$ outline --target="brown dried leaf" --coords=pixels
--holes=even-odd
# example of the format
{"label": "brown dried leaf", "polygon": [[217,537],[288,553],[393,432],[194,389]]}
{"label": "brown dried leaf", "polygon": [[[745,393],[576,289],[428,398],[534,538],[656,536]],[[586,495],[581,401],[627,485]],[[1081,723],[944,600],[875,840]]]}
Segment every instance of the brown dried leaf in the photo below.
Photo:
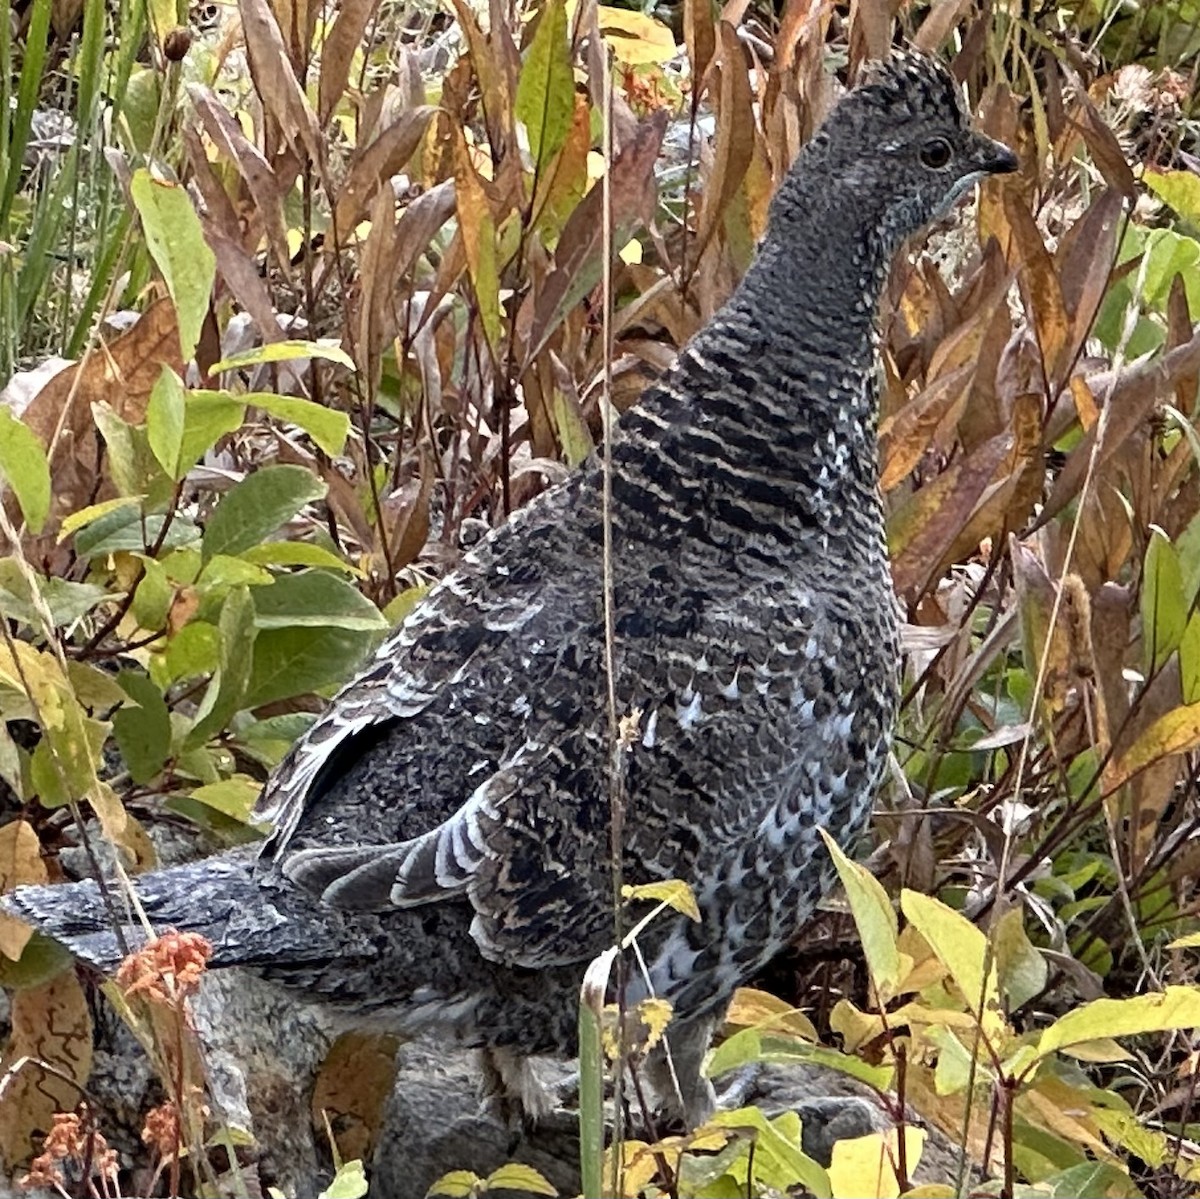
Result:
{"label": "brown dried leaf", "polygon": [[[1192,320],[1189,308],[1185,283],[1182,274],[1176,274],[1172,281],[1167,304],[1167,333],[1166,346],[1169,351],[1186,343],[1192,335]],[[1193,371],[1181,376],[1175,384],[1175,407],[1185,415],[1191,415],[1195,406],[1197,389],[1200,384],[1200,374]]]}
{"label": "brown dried leaf", "polygon": [[[1169,394],[1181,379],[1200,370],[1200,332],[1196,332],[1184,345],[1125,368],[1114,378],[1111,372],[1103,372],[1089,378],[1088,385],[1093,395],[1104,405],[1111,405],[1104,442],[1099,451],[1097,467],[1102,467],[1119,450],[1126,445],[1150,415],[1158,402]],[[1034,527],[1045,525],[1075,498],[1084,481],[1098,425],[1076,445],[1056,480]]]}
{"label": "brown dried leaf", "polygon": [[106,403],[121,419],[134,424],[143,421],[150,393],[164,365],[181,375],[184,371],[174,307],[168,298],[154,303],[128,330],[109,343],[100,343],[80,363],[55,375],[30,403],[23,418],[48,448],[55,485],[51,517],[38,544],[52,544],[53,534],[64,516],[94,501],[99,484],[96,469],[100,451],[92,414],[93,403]]}
{"label": "brown dried leaf", "polygon": [[341,0],[336,17],[322,46],[318,95],[318,117],[323,127],[328,122],[346,87],[354,54],[362,44],[367,25],[378,6],[377,0]]}
{"label": "brown dried leaf", "polygon": [[377,195],[371,211],[370,231],[362,246],[359,264],[360,283],[359,314],[355,351],[357,365],[367,381],[369,392],[373,392],[379,383],[383,348],[395,333],[396,321],[392,314],[395,304],[395,275],[387,266],[396,256],[396,225],[395,200],[390,188],[383,188]]}
{"label": "brown dried leaf", "polygon": [[881,424],[879,432],[882,468],[880,487],[886,493],[905,479],[928,449],[936,431],[943,422],[954,424],[967,400],[974,368],[968,362],[939,377],[923,391]]}
{"label": "brown dried leaf", "polygon": [[851,28],[850,32],[851,62],[861,65],[864,60],[875,60],[887,57],[891,47],[893,18],[899,6],[899,0],[861,0],[851,8]]}
{"label": "brown dried leaf", "polygon": [[[493,39],[484,34],[472,7],[463,0],[451,0],[460,29],[466,38],[470,60],[479,83],[489,143],[494,161],[501,161],[516,144],[513,121],[516,73],[510,56],[497,54]],[[500,29],[507,31],[508,19],[502,19]]]}
{"label": "brown dried leaf", "polygon": [[[209,137],[217,148],[236,168],[253,202],[253,214],[256,221],[261,221],[277,263],[285,272],[290,273],[290,251],[287,240],[287,228],[283,210],[284,189],[274,170],[263,154],[243,133],[241,127],[211,90],[194,83],[188,89],[195,111]],[[221,211],[225,214],[224,228],[228,237],[236,239],[237,221],[227,201],[216,209],[210,204],[210,217],[216,218]],[[211,171],[202,147],[198,144],[190,144],[190,156],[194,167],[200,175]],[[202,187],[207,200],[214,189]]]}
{"label": "brown dried leaf", "polygon": [[989,440],[965,457],[958,460],[934,480],[914,494],[891,518],[888,531],[893,560],[893,575],[897,591],[904,593],[922,589],[931,577],[938,577],[938,565],[965,528],[982,497],[1003,475],[1002,469],[1012,449],[1012,434],[1005,433]]}
{"label": "brown dried leaf", "polygon": [[424,105],[400,114],[395,121],[384,129],[367,145],[359,149],[352,159],[346,179],[337,197],[335,212],[335,226],[343,238],[365,216],[377,191],[382,187],[390,188],[390,178],[399,173],[420,145],[436,108]]}
{"label": "brown dried leaf", "polygon": [[342,1159],[368,1159],[381,1125],[386,1102],[391,1092],[395,1073],[395,1058],[400,1039],[386,1034],[351,1032],[338,1036],[326,1057],[317,1076],[311,1103],[313,1123],[323,1133],[327,1117],[333,1132]]}
{"label": "brown dried leaf", "polygon": [[[602,187],[594,186],[573,212],[562,232],[555,255],[555,266],[535,300],[529,342],[522,370],[540,353],[571,310],[600,281],[603,255]],[[611,184],[615,253],[639,225],[647,223],[652,217],[656,192],[654,167],[668,121],[668,111],[660,109],[638,126],[635,136],[613,164]]]}
{"label": "brown dried leaf", "polygon": [[1064,710],[1074,674],[1071,636],[1060,604],[1058,617],[1051,632],[1050,619],[1055,607],[1058,587],[1035,554],[1015,539],[1010,538],[1010,551],[1023,643],[1025,670],[1034,679],[1042,668],[1043,656],[1046,660],[1042,698],[1044,712],[1052,718]]}
{"label": "brown dried leaf", "polygon": [[1104,783],[1106,794],[1110,794],[1145,769],[1169,756],[1189,752],[1200,746],[1200,703],[1171,708],[1144,729],[1130,747],[1113,761],[1105,773]]}
{"label": "brown dried leaf", "polygon": [[1085,343],[1109,284],[1117,247],[1117,235],[1123,209],[1121,199],[1116,191],[1109,189],[1097,197],[1060,243],[1055,258],[1064,303],[1070,316],[1071,328],[1061,367],[1066,370]]}
{"label": "brown dried leaf", "polygon": [[716,34],[714,26],[711,0],[685,0],[683,16],[684,38],[691,70],[691,78],[696,81],[697,92],[701,88],[705,73],[716,49]]}
{"label": "brown dried leaf", "polygon": [[[238,0],[248,60],[256,91],[266,113],[275,121],[286,143],[298,157],[305,152],[313,163],[322,161],[322,144],[319,127],[296,71],[295,61],[290,56],[280,26],[267,0]],[[304,44],[303,54],[307,55],[308,42]]]}
{"label": "brown dried leaf", "polygon": [[913,39],[913,46],[927,53],[932,53],[937,50],[974,6],[974,0],[936,0]]}
{"label": "brown dried leaf", "polygon": [[[55,1112],[74,1110],[82,1095],[69,1079],[83,1087],[90,1075],[93,1055],[92,1024],[87,1001],[73,969],[42,985],[12,993],[11,1034],[0,1068],[0,1076],[22,1062],[9,1081],[0,1111],[0,1156],[11,1169],[27,1159],[33,1150],[35,1137],[49,1129]],[[67,1077],[63,1078],[49,1073],[37,1063],[44,1062]]]}
{"label": "brown dried leaf", "polygon": [[1118,141],[1091,99],[1082,88],[1077,88],[1077,95],[1081,109],[1079,117],[1073,122],[1074,126],[1082,135],[1100,172],[1110,187],[1114,189],[1132,205],[1136,202],[1138,191],[1136,180]]}
{"label": "brown dried leaf", "polygon": [[398,570],[415,560],[425,545],[429,532],[429,505],[436,473],[428,455],[422,455],[419,479],[411,480],[396,494],[383,501],[384,515],[388,532],[392,570]]}
{"label": "brown dried leaf", "polygon": [[1032,316],[1046,375],[1053,392],[1053,381],[1059,377],[1071,330],[1060,283],[1051,257],[1022,195],[1015,187],[1004,190],[1005,211],[1014,243],[1013,248],[1019,256],[1021,269],[1018,277],[1027,306]]}
{"label": "brown dried leaf", "polygon": [[[49,881],[46,865],[41,856],[39,839],[32,825],[21,819],[0,826],[0,893],[24,884],[43,884]],[[20,957],[33,932],[32,927],[12,916],[0,912],[0,953],[15,961]]]}
{"label": "brown dried leaf", "polygon": [[694,254],[697,260],[704,252],[739,188],[752,160],[756,135],[753,114],[753,96],[750,84],[745,53],[734,27],[723,21],[718,29],[720,50],[719,73],[719,96],[714,167],[705,185]]}

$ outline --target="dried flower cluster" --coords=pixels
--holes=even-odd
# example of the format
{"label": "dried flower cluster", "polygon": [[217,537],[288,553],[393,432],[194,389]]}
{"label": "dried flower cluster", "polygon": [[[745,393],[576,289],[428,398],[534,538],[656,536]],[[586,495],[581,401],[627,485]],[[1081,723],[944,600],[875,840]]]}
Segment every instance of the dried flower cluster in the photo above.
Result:
{"label": "dried flower cluster", "polygon": [[146,944],[142,949],[126,958],[118,970],[116,980],[127,996],[142,995],[150,1002],[177,1008],[196,991],[212,952],[212,945],[199,934],[170,930]]}
{"label": "dried flower cluster", "polygon": [[64,1165],[73,1167],[71,1173],[81,1175],[89,1184],[89,1190],[95,1193],[96,1189],[91,1183],[93,1178],[99,1182],[99,1195],[115,1195],[118,1166],[116,1151],[108,1147],[105,1137],[92,1127],[89,1113],[84,1105],[81,1112],[59,1113],[54,1114],[52,1128],[44,1139],[42,1153],[32,1160],[29,1172],[18,1181],[23,1190],[43,1188],[64,1189],[67,1181]]}

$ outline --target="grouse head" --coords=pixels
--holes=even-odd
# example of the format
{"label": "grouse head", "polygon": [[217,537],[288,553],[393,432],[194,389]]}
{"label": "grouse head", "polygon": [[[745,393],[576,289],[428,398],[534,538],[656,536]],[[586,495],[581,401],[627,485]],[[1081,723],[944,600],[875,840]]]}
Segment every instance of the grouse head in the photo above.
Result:
{"label": "grouse head", "polygon": [[1013,171],[1019,163],[1010,149],[971,128],[960,101],[957,85],[945,67],[920,53],[904,52],[868,67],[858,85],[840,100],[798,160],[780,193],[781,205],[793,219],[804,211],[846,212],[856,223],[869,225],[879,238],[879,247],[888,257],[908,235],[944,213],[978,181],[991,174]]}

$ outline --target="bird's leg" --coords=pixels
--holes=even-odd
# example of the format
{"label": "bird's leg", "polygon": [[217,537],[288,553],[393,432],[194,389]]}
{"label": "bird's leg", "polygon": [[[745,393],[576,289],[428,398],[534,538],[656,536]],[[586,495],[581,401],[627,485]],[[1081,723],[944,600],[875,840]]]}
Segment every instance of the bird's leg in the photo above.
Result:
{"label": "bird's leg", "polygon": [[716,1107],[714,1088],[701,1069],[717,1022],[715,1016],[670,1025],[663,1039],[648,1056],[644,1068],[644,1074],[665,1113],[682,1121],[686,1128],[693,1129],[701,1125],[711,1117]]}
{"label": "bird's leg", "polygon": [[515,1133],[529,1131],[554,1109],[553,1100],[536,1075],[528,1058],[506,1048],[488,1047],[480,1050],[482,1108],[487,1114]]}

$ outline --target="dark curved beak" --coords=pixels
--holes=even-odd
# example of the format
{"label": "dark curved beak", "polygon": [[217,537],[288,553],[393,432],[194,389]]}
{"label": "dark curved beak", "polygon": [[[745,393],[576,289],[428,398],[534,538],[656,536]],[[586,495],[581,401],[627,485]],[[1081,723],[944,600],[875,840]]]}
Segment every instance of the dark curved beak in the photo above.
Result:
{"label": "dark curved beak", "polygon": [[972,152],[971,157],[974,163],[981,172],[988,174],[998,174],[1014,172],[1018,169],[1019,161],[1014,152],[1003,144],[981,134],[976,134],[977,148]]}

